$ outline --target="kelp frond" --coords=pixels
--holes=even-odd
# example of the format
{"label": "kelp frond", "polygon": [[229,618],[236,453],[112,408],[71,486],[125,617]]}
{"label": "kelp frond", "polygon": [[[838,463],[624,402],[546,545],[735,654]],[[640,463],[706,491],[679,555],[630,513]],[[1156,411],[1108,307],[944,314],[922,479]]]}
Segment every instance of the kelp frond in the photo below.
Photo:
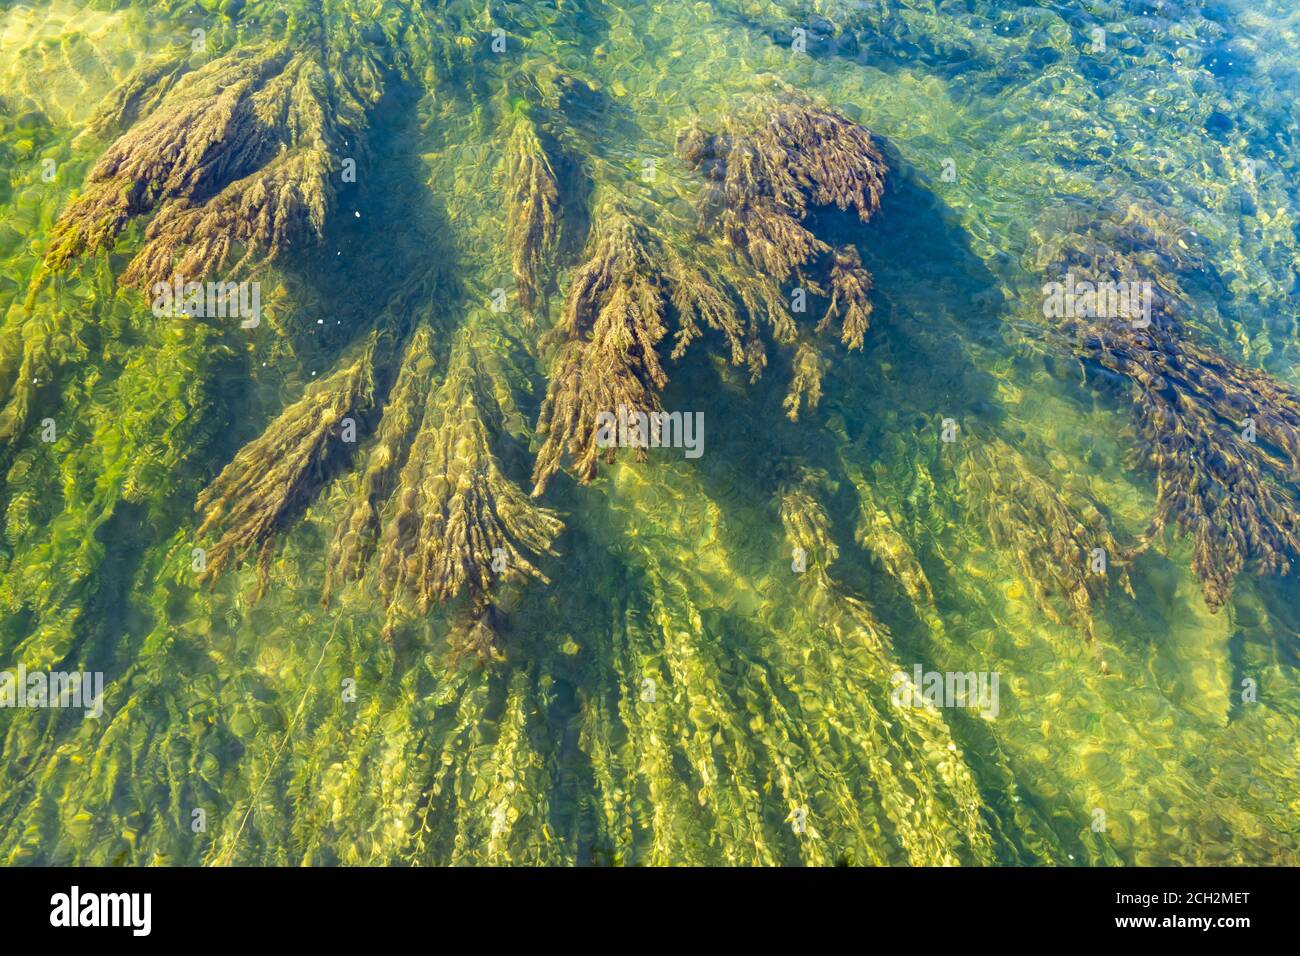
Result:
{"label": "kelp frond", "polygon": [[531,324],[538,310],[544,307],[544,289],[549,271],[553,266],[559,242],[560,210],[559,186],[550,160],[531,122],[523,116],[517,119],[509,143],[504,168],[507,192],[507,240],[511,251],[512,269],[526,323]]}
{"label": "kelp frond", "polygon": [[535,505],[503,472],[491,448],[484,416],[486,403],[476,366],[468,352],[462,349],[443,383],[428,398],[421,422],[387,511],[379,547],[379,583],[388,607],[387,635],[412,609],[422,614],[435,604],[467,594],[483,627],[489,626],[482,616],[494,586],[501,580],[533,578],[548,581],[533,562],[538,554],[554,554],[552,543],[564,525],[553,512]]}
{"label": "kelp frond", "polygon": [[786,396],[783,401],[783,406],[790,421],[797,423],[801,408],[814,409],[820,402],[822,391],[822,382],[828,363],[814,342],[805,340],[799,343],[793,359],[793,376]]}
{"label": "kelp frond", "polygon": [[667,331],[665,320],[666,297],[658,265],[644,228],[614,208],[603,216],[584,263],[573,278],[563,313],[561,332],[566,336],[537,427],[548,435],[536,459],[534,495],[540,495],[568,452],[578,477],[584,482],[594,479],[601,454],[612,463],[615,448],[605,450],[598,446],[597,417],[601,412],[616,415],[619,411],[653,413],[661,410],[659,394],[668,381],[656,348]]}
{"label": "kelp frond", "polygon": [[1229,600],[1236,577],[1244,571],[1285,574],[1300,554],[1300,501],[1295,482],[1300,470],[1300,394],[1258,369],[1249,368],[1204,346],[1189,333],[1182,319],[1190,303],[1175,277],[1159,269],[1174,269],[1181,246],[1169,243],[1137,245],[1150,232],[1139,228],[1142,222],[1126,220],[1058,241],[1057,267],[1093,282],[1152,283],[1152,303],[1150,317],[1097,317],[1075,314],[1056,317],[1055,326],[1079,356],[1118,375],[1129,384],[1141,444],[1134,448],[1131,458],[1150,467],[1156,475],[1156,510],[1146,543],[1171,526],[1192,540],[1192,565],[1210,610],[1217,610]]}
{"label": "kelp frond", "polygon": [[433,379],[432,331],[423,323],[412,336],[391,391],[385,403],[373,446],[367,452],[358,490],[337,526],[329,548],[323,603],[328,604],[332,592],[345,582],[359,579],[375,547],[380,524],[380,511],[391,492],[424,414],[426,398]]}
{"label": "kelp frond", "polygon": [[974,441],[960,466],[960,487],[966,511],[981,518],[995,547],[1014,554],[1022,575],[1031,586],[1036,604],[1051,621],[1062,625],[1067,617],[1090,640],[1094,637],[1093,608],[1114,580],[1131,598],[1134,594],[1125,564],[1129,552],[1116,540],[1105,518],[1093,503],[1080,496],[1069,498],[1056,481],[1038,473],[1029,460],[1004,441],[994,438]]}
{"label": "kelp frond", "polygon": [[704,174],[713,185],[701,208],[707,219],[714,207],[720,207],[719,226],[729,242],[759,269],[783,282],[831,247],[812,234],[803,223],[810,207],[835,206],[842,210],[853,209],[864,223],[879,208],[888,167],[868,130],[839,114],[797,97],[783,98],[763,96],[726,121],[722,132],[710,133],[695,125],[679,137],[678,150],[684,161]]}
{"label": "kelp frond", "polygon": [[358,357],[309,387],[302,398],[284,410],[257,439],[244,446],[224,469],[200,494],[195,508],[203,515],[197,537],[216,531],[219,539],[207,551],[205,579],[212,580],[232,561],[256,549],[264,561],[270,554],[266,549],[296,510],[308,503],[325,482],[345,448],[342,432],[345,417],[360,415],[373,401],[374,338]]}
{"label": "kelp frond", "polygon": [[873,283],[869,272],[863,267],[858,249],[850,245],[841,247],[834,251],[830,276],[831,301],[823,318],[817,327],[819,333],[826,329],[835,318],[840,319],[841,341],[850,350],[861,350],[869,325],[872,306],[869,296]]}
{"label": "kelp frond", "polygon": [[[90,172],[85,190],[63,213],[52,229],[44,267],[56,271],[88,252],[110,248],[132,218],[156,213],[146,232],[146,242],[127,270],[125,281],[139,286],[180,277],[198,280],[226,267],[239,268],[252,256],[275,257],[295,241],[318,239],[334,196],[329,179],[332,152],[340,139],[325,73],[313,53],[293,53],[283,45],[238,49],[180,78],[160,101],[140,103],[153,109],[134,123],[111,145]],[[129,88],[117,95],[123,104],[138,102]],[[130,107],[123,105],[121,119],[130,120]]]}

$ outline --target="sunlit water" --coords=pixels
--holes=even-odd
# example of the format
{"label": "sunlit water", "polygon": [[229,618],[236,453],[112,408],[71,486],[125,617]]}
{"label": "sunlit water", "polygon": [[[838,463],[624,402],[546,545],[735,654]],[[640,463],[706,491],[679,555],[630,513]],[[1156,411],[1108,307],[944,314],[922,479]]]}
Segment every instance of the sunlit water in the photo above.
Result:
{"label": "sunlit water", "polygon": [[[6,354],[42,321],[60,329],[62,362],[37,369],[32,422],[1,457],[0,668],[103,671],[103,717],[52,709],[0,710],[0,859],[8,863],[1300,863],[1300,582],[1242,575],[1227,608],[1207,610],[1184,542],[1172,532],[1129,569],[1135,598],[1114,586],[1096,608],[1094,640],[1042,609],[1013,549],[993,543],[988,517],[1009,502],[970,494],[961,475],[973,443],[986,443],[1005,467],[1096,502],[1120,540],[1134,542],[1151,520],[1154,478],[1126,456],[1137,438],[1124,392],[1101,387],[1042,334],[1040,239],[1072,215],[1150,202],[1196,233],[1214,273],[1189,284],[1201,341],[1298,387],[1296,153],[1300,18],[1287,1],[1052,3],[740,0],[507,4],[508,56],[584,78],[595,91],[569,141],[592,170],[623,169],[641,207],[690,222],[697,179],[673,154],[676,135],[696,115],[714,117],[778,77],[871,128],[893,168],[882,210],[867,226],[820,212],[816,231],[857,245],[875,279],[873,322],[862,353],[836,352],[820,406],[793,424],[782,415],[789,360],[777,352],[759,383],[698,349],[670,367],[666,407],[705,412],[704,455],[658,449],[643,465],[621,460],[587,488],[558,478],[545,496],[568,526],[543,568],[552,584],[511,585],[501,597],[506,661],[484,668],[446,653],[450,611],[435,611],[385,644],[376,585],[364,579],[321,608],[326,543],[358,475],[347,470],[321,493],[275,549],[269,586],[257,601],[251,562],[202,589],[191,574],[195,496],[232,456],[356,340],[401,288],[440,275],[430,308],[442,351],[467,336],[508,411],[497,451],[513,479],[527,483],[546,368],[539,332],[483,306],[510,275],[499,168],[508,100],[489,57],[394,80],[374,114],[358,182],[342,186],[325,243],[284,263],[262,283],[268,319],[257,331],[203,332],[184,319],[155,318],[141,294],[114,285],[140,232],[57,283],[31,319],[23,305],[50,226],[104,146],[81,133],[96,104],[146,56],[203,29],[227,48],[274,29],[270,3],[185,5],[55,2],[0,9],[0,298]],[[998,711],[897,707],[893,674],[926,671],[998,674]],[[815,555],[799,574],[780,514],[781,488],[813,468],[839,556]],[[924,601],[853,535],[866,495],[916,556],[934,593]],[[476,4],[449,4],[454,42],[487,48],[493,27]],[[893,642],[872,643],[845,598],[863,601]]]}

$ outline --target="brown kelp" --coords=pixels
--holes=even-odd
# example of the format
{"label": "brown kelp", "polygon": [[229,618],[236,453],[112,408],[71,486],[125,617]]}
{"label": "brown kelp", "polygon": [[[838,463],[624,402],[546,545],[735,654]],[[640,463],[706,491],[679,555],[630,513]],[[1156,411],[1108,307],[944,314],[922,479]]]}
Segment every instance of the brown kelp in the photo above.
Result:
{"label": "brown kelp", "polygon": [[544,287],[554,263],[559,241],[560,207],[559,187],[551,161],[531,121],[523,114],[516,118],[503,168],[507,192],[507,241],[511,250],[512,269],[526,323],[531,324],[539,309],[544,308]]}
{"label": "brown kelp", "polygon": [[839,555],[839,548],[832,538],[830,519],[819,499],[819,492],[835,491],[835,486],[825,470],[801,468],[795,478],[785,483],[779,491],[779,515],[799,573],[806,573],[810,569],[819,586],[826,587],[830,584],[829,567]]}
{"label": "brown kelp", "polygon": [[[541,493],[568,453],[579,480],[591,481],[602,458],[612,463],[616,448],[598,446],[597,414],[662,413],[659,396],[668,380],[658,348],[676,321],[671,358],[679,359],[707,327],[725,337],[732,364],[746,364],[755,380],[767,364],[763,328],[781,345],[794,345],[794,380],[785,407],[793,421],[803,406],[816,406],[826,362],[816,341],[800,334],[780,285],[829,248],[802,223],[812,206],[852,208],[865,223],[879,206],[887,167],[867,130],[838,114],[799,99],[760,98],[723,133],[706,133],[697,123],[678,137],[678,154],[709,181],[700,208],[706,214],[720,201],[722,234],[745,261],[740,264],[702,236],[688,253],[684,241],[635,219],[618,200],[606,199],[593,217],[598,226],[571,284],[559,329],[563,342],[538,429],[547,434],[535,470],[535,493]],[[871,280],[855,248],[842,247],[829,257],[830,305],[811,334],[821,333],[838,317],[845,346],[861,349],[869,321]],[[793,311],[803,311],[806,294],[822,288],[809,277]]]}
{"label": "brown kelp", "polygon": [[203,516],[196,536],[216,531],[219,536],[207,552],[203,577],[212,581],[232,560],[256,550],[264,577],[274,539],[300,507],[309,501],[332,474],[348,447],[359,424],[359,417],[374,402],[374,370],[377,336],[372,336],[355,357],[306,389],[302,398],[285,409],[260,436],[245,446],[200,495],[195,507]]}
{"label": "brown kelp", "polygon": [[1062,625],[1067,619],[1091,641],[1094,637],[1094,607],[1114,580],[1131,598],[1134,594],[1127,570],[1131,552],[1118,542],[1097,505],[1080,494],[1068,495],[1060,486],[1060,479],[1039,474],[1028,458],[1000,438],[976,436],[968,440],[968,450],[959,467],[961,494],[966,513],[983,521],[995,546],[1015,556],[1017,567],[1032,589],[1036,605],[1049,620]]}
{"label": "brown kelp", "polygon": [[[280,43],[236,50],[182,76],[164,95],[142,104],[138,81],[130,81],[114,100],[113,121],[128,125],[90,172],[84,192],[65,210],[52,230],[45,266],[55,272],[88,252],[111,248],[132,218],[151,215],[143,244],[122,276],[125,283],[143,286],[174,279],[202,279],[221,271],[237,271],[253,260],[276,257],[292,244],[319,239],[335,193],[330,179],[344,140],[361,132],[342,128],[337,117],[349,115],[317,57]],[[169,61],[149,70],[168,76],[179,67]],[[149,110],[132,122],[135,112]]]}
{"label": "brown kelp", "polygon": [[423,615],[435,604],[467,594],[474,609],[466,643],[483,657],[494,649],[489,597],[498,581],[530,578],[548,580],[533,562],[540,554],[553,554],[552,543],[563,524],[553,512],[535,505],[505,473],[491,447],[487,422],[494,405],[484,389],[473,356],[463,347],[455,355],[443,382],[429,394],[421,420],[393,492],[379,544],[379,581],[389,611],[385,633],[390,633],[403,616],[413,611]]}
{"label": "brown kelp", "polygon": [[380,510],[390,494],[424,413],[425,398],[433,384],[435,362],[432,351],[433,333],[427,324],[421,324],[412,336],[390,393],[384,405],[382,418],[376,430],[374,443],[366,452],[358,490],[350,499],[343,517],[339,520],[329,550],[329,568],[322,601],[328,603],[332,591],[345,582],[359,579],[374,549],[380,525]]}
{"label": "brown kelp", "polygon": [[[788,280],[830,247],[811,233],[804,222],[811,207],[830,206],[854,211],[864,223],[879,209],[888,167],[869,131],[838,113],[812,103],[799,96],[759,96],[728,119],[722,132],[707,132],[696,124],[679,137],[678,152],[689,165],[703,173],[711,184],[702,208],[707,216],[717,208],[718,226],[731,244],[755,266],[780,281]],[[842,271],[853,266],[851,258],[834,262]]]}
{"label": "brown kelp", "polygon": [[[698,333],[698,319],[738,337],[738,317],[733,304],[713,291],[721,280],[698,262],[690,261],[611,201],[594,216],[598,224],[582,264],[572,278],[558,330],[563,339],[537,429],[546,434],[534,471],[535,494],[541,493],[568,453],[579,478],[587,482],[595,476],[599,460],[614,461],[616,445],[600,446],[596,418],[602,412],[617,416],[621,410],[650,414],[663,411],[659,396],[668,380],[658,348],[667,333],[670,304],[689,319],[678,341],[678,355]],[[637,459],[644,460],[644,449],[637,448]]]}
{"label": "brown kelp", "polygon": [[1193,304],[1176,274],[1195,253],[1158,222],[1132,212],[1122,219],[1105,220],[1081,232],[1056,237],[1048,244],[1056,272],[1084,283],[1149,289],[1150,303],[1144,314],[1108,314],[1100,298],[1090,302],[1077,293],[1072,308],[1048,318],[1081,358],[1119,376],[1128,385],[1140,440],[1132,459],[1149,467],[1156,476],[1156,511],[1146,541],[1173,527],[1192,542],[1192,565],[1210,609],[1217,610],[1230,599],[1234,580],[1243,571],[1285,574],[1300,553],[1300,496],[1295,488],[1300,469],[1300,393],[1262,371],[1244,365],[1203,345],[1187,323]]}
{"label": "brown kelp", "polygon": [[668,381],[661,344],[672,332],[671,360],[680,359],[707,330],[723,338],[731,364],[748,366],[752,380],[758,378],[767,363],[761,328],[766,322],[779,342],[793,341],[796,331],[778,287],[766,277],[728,262],[724,251],[703,240],[687,251],[687,238],[635,219],[617,200],[603,200],[593,218],[598,223],[585,253],[585,261],[573,275],[557,332],[561,343],[537,429],[546,434],[534,472],[535,494],[540,494],[568,454],[577,477],[585,482],[594,478],[602,457],[608,464],[616,458],[617,445],[610,441],[601,447],[597,416],[644,413],[649,434],[639,436],[634,455],[639,462],[646,457],[644,449],[661,426],[653,416],[663,412],[660,396]]}

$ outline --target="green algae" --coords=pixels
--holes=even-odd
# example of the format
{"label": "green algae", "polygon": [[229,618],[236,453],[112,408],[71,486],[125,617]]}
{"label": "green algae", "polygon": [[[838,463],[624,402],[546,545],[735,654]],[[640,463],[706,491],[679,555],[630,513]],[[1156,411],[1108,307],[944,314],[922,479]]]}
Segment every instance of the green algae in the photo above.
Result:
{"label": "green algae", "polygon": [[[887,864],[1296,862],[1296,580],[1239,575],[1219,615],[1208,614],[1184,537],[1143,540],[1161,492],[1148,469],[1131,465],[1130,409],[1086,377],[1038,310],[1065,237],[1085,221],[1159,207],[1169,220],[1130,248],[1155,249],[1199,349],[1294,388],[1294,68],[1272,30],[1295,34],[1295,14],[1184,4],[1176,17],[1117,2],[1069,14],[1038,4],[818,3],[420,5],[331,3],[91,4],[73,27],[61,2],[36,27],[10,10],[0,29],[5,71],[24,77],[0,115],[5,184],[0,244],[4,416],[0,664],[105,670],[105,716],[36,709],[0,713],[0,860],[28,863],[584,863]],[[180,256],[197,246],[150,214],[46,282],[40,275],[58,228],[116,139],[167,106],[167,92],[139,100],[139,76],[166,76],[196,27],[208,30],[206,64],[273,46],[310,60],[337,131],[309,122],[334,159],[355,146],[355,184],[330,165],[289,177],[330,195],[295,242],[252,242],[207,194],[178,197],[217,242],[232,234],[278,303],[256,331],[225,320],[154,315],[126,273],[160,235]],[[700,212],[711,181],[678,140],[771,88],[763,73],[873,132],[892,171],[868,224],[819,202],[796,219],[823,248],[805,276],[754,274]],[[581,370],[588,323],[564,318],[601,237],[625,227],[642,233],[662,318],[635,379],[661,408],[706,411],[706,454],[694,462],[667,448],[607,463],[583,486],[546,465],[539,500],[519,490],[550,453],[536,427],[547,392]],[[475,509],[490,519],[506,501],[529,519],[472,549],[441,547],[470,565],[403,565],[402,495],[414,516],[462,514],[438,476],[458,460],[487,483]],[[895,706],[894,676],[924,670],[1001,673],[1000,713]],[[232,498],[258,532],[216,557],[193,504],[243,473],[276,495]],[[1115,561],[1104,594],[1072,555],[1091,544]],[[297,148],[291,137],[243,171],[255,175]],[[790,313],[790,282],[807,283],[810,313]],[[1088,52],[1094,19],[1113,31],[1102,55]],[[490,540],[522,545],[493,573]],[[358,420],[355,447],[333,437],[344,416]],[[1295,477],[1273,469],[1266,480],[1293,496]],[[792,26],[810,31],[807,53],[791,49]]]}

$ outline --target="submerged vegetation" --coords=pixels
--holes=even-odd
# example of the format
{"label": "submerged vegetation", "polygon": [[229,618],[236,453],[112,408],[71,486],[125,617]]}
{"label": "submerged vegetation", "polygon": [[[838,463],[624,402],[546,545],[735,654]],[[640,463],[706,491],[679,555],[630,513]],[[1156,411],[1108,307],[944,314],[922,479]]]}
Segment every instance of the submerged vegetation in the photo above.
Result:
{"label": "submerged vegetation", "polygon": [[512,252],[512,268],[525,319],[530,322],[544,303],[545,288],[558,251],[560,206],[558,181],[547,154],[530,122],[522,116],[517,122],[509,144],[509,151],[503,171],[509,190],[508,239]]}
{"label": "submerged vegetation", "polygon": [[[1300,554],[1300,390],[1295,316],[1295,62],[1255,13],[1188,2],[1177,25],[1136,2],[1065,14],[1044,3],[778,0],[552,5],[276,0],[238,4],[47,0],[0,14],[0,666],[104,672],[103,718],[57,709],[0,709],[0,859],[8,863],[1089,864],[1296,862],[1297,558]],[[1066,277],[1151,284],[1151,322],[1043,310],[1043,286]],[[265,321],[154,306],[154,285],[259,283]],[[667,439],[674,416],[703,415],[702,456],[684,458],[671,442],[609,441],[600,420],[627,412]],[[923,689],[929,675],[997,678],[993,699],[930,700]],[[1094,25],[1118,33],[1089,53]]]}
{"label": "submerged vegetation", "polygon": [[207,578],[217,577],[232,559],[256,549],[264,566],[269,556],[268,547],[294,513],[318,489],[330,473],[343,442],[342,430],[373,400],[374,345],[372,341],[356,359],[322,380],[309,386],[302,399],[285,409],[260,437],[244,447],[200,495],[196,507],[203,515],[195,536],[201,537],[218,527],[222,534],[211,548],[203,575]]}
{"label": "submerged vegetation", "polygon": [[1060,329],[1081,357],[1129,382],[1140,442],[1131,457],[1151,467],[1156,481],[1155,513],[1148,539],[1171,526],[1192,539],[1192,564],[1209,607],[1216,611],[1228,602],[1235,578],[1246,568],[1262,573],[1287,573],[1300,551],[1300,392],[1257,369],[1249,368],[1198,343],[1182,318],[1191,306],[1176,277],[1188,243],[1155,233],[1138,211],[1117,223],[1104,220],[1093,232],[1053,240],[1059,271],[1074,271],[1098,281],[1147,283],[1155,290],[1153,315],[1136,321],[1070,316]]}
{"label": "submerged vegetation", "polygon": [[[62,213],[50,232],[46,264],[52,270],[64,269],[75,257],[112,247],[130,220],[150,215],[144,242],[121,277],[124,284],[148,287],[155,282],[237,272],[253,257],[273,258],[290,245],[320,236],[334,195],[329,175],[345,136],[358,132],[339,128],[339,117],[349,113],[331,98],[324,68],[313,56],[276,44],[260,48],[244,46],[180,78],[161,96],[158,85],[177,64],[144,65],[144,76],[132,75],[112,106],[115,116],[104,127],[125,129],[89,172],[84,193]],[[146,92],[155,99],[153,109],[136,118]]]}
{"label": "submerged vegetation", "polygon": [[563,525],[551,511],[537,506],[504,473],[489,445],[488,424],[501,418],[499,408],[486,413],[492,399],[483,386],[476,364],[467,347],[457,352],[441,384],[430,395],[393,495],[394,503],[380,539],[382,592],[389,603],[390,627],[394,610],[403,605],[402,592],[410,593],[420,614],[427,613],[431,605],[467,592],[472,601],[479,635],[473,639],[476,650],[487,649],[481,630],[490,592],[498,579],[516,577],[548,578],[530,561],[541,554],[554,554],[551,544]]}
{"label": "submerged vegetation", "polygon": [[[764,329],[778,345],[794,346],[795,379],[786,406],[793,421],[801,404],[815,407],[820,395],[821,361],[817,345],[802,340],[792,311],[804,311],[790,307],[779,284],[802,276],[801,267],[829,248],[801,223],[811,205],[854,207],[864,223],[878,206],[886,167],[865,129],[835,113],[800,102],[786,103],[764,96],[748,118],[758,129],[725,135],[708,134],[697,127],[684,131],[676,145],[685,162],[722,186],[706,188],[700,203],[707,218],[715,187],[722,192],[720,228],[732,252],[689,249],[690,237],[663,236],[631,218],[615,199],[595,211],[596,232],[581,267],[574,273],[558,329],[565,340],[538,427],[548,434],[536,467],[536,494],[543,492],[567,450],[582,481],[594,479],[600,459],[612,464],[616,451],[597,448],[597,413],[623,408],[648,414],[663,412],[660,395],[669,381],[660,354],[670,315],[676,322],[671,359],[680,360],[706,327],[724,337],[732,364],[746,363],[755,382],[767,364]],[[831,300],[814,332],[822,332],[834,317],[841,321],[844,344],[861,349],[871,307],[868,295],[871,282],[855,249],[849,246],[830,257]],[[756,276],[735,255],[760,271]]]}
{"label": "submerged vegetation", "polygon": [[1052,621],[1063,624],[1062,609],[1090,640],[1093,636],[1093,606],[1112,581],[1133,596],[1133,589],[1124,566],[1130,555],[1116,540],[1095,504],[1085,499],[1075,506],[1050,479],[1035,473],[1033,464],[1002,440],[990,438],[976,447],[962,464],[960,477],[967,510],[984,518],[994,545],[1014,554],[1024,579],[1029,583],[1040,611]]}

